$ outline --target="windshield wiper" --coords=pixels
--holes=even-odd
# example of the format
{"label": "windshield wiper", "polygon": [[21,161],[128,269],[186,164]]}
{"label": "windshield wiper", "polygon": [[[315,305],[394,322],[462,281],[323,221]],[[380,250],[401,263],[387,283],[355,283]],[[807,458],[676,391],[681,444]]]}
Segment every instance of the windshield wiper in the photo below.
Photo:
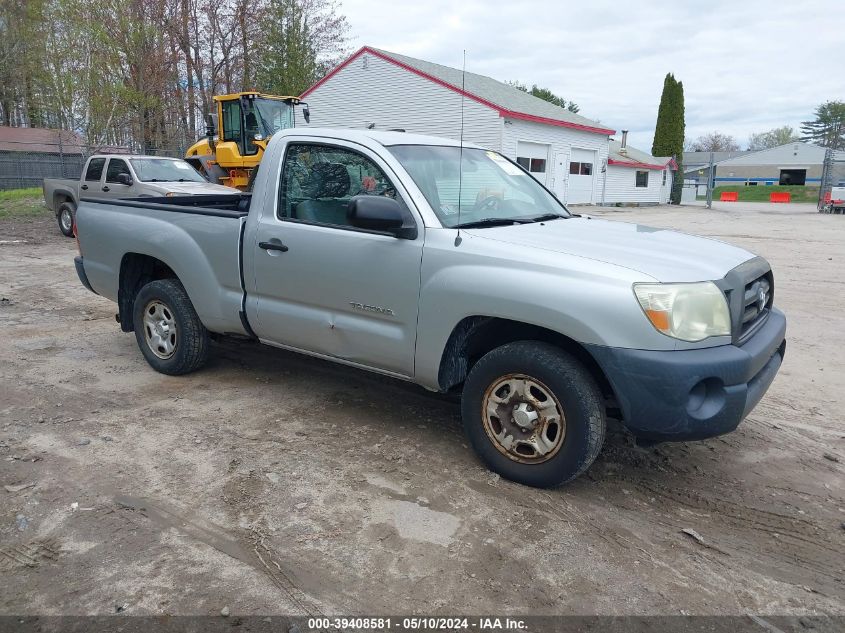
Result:
{"label": "windshield wiper", "polygon": [[570,216],[565,216],[560,214],[554,213],[548,213],[537,216],[531,217],[529,221],[532,222],[541,222],[548,221],[556,219],[566,219]]}
{"label": "windshield wiper", "polygon": [[483,219],[465,222],[455,225],[450,228],[478,228],[500,226],[506,225],[523,224],[533,221],[519,218],[487,218]]}

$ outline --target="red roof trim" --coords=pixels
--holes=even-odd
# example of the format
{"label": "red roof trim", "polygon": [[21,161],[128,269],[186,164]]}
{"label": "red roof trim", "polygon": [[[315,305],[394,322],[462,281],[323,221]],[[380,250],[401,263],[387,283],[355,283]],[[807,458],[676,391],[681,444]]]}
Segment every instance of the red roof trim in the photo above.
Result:
{"label": "red roof trim", "polygon": [[365,53],[371,54],[450,90],[473,100],[498,112],[500,116],[556,126],[565,127],[596,134],[609,135],[615,134],[615,130],[590,126],[553,119],[505,109],[483,98],[462,89],[382,53],[367,46],[364,46],[335,68],[300,95],[300,99],[304,99],[332,77],[361,55]]}
{"label": "red roof trim", "polygon": [[669,165],[651,164],[633,161],[624,161],[613,159],[608,159],[608,165],[645,169],[656,170],[662,170]]}

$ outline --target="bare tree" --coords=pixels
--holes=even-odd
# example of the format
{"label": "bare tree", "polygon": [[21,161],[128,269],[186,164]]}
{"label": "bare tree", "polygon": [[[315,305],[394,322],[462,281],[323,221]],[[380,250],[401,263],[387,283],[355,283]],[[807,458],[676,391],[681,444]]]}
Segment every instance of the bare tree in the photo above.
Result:
{"label": "bare tree", "polygon": [[688,145],[689,151],[704,152],[739,151],[740,148],[738,143],[734,137],[716,131],[700,136]]}

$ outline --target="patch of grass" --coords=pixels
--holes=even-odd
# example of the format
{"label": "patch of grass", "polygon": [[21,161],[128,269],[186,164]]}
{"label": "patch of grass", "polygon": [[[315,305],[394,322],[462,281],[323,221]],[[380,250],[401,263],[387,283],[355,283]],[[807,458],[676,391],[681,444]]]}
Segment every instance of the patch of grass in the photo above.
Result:
{"label": "patch of grass", "polygon": [[[817,203],[819,194],[819,186],[781,186],[777,185],[767,186],[763,185],[753,186],[739,185],[741,186],[720,186],[715,188],[713,194],[713,201],[719,201],[721,192],[738,192],[738,201],[745,202],[769,202],[770,193],[790,192],[792,202],[805,203]],[[698,196],[697,200],[705,200],[705,196]]]}
{"label": "patch of grass", "polygon": [[48,216],[50,213],[46,207],[43,198],[43,194],[41,188],[29,188],[25,189],[20,189],[0,191],[0,219],[10,218],[33,217]]}

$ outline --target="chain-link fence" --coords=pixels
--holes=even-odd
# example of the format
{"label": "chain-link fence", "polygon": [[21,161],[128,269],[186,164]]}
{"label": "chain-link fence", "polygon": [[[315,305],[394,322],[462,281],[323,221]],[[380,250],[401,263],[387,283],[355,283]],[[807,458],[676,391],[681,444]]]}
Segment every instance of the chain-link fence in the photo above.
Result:
{"label": "chain-link fence", "polygon": [[[125,147],[93,147],[68,143],[5,141],[0,138],[0,190],[41,187],[44,178],[61,178],[78,179],[88,157],[93,154],[131,154],[136,153]],[[178,157],[184,157],[186,148],[174,146],[148,149],[144,154]]]}
{"label": "chain-link fence", "polygon": [[819,212],[845,214],[845,152],[827,149],[825,156],[819,194],[818,208]]}

